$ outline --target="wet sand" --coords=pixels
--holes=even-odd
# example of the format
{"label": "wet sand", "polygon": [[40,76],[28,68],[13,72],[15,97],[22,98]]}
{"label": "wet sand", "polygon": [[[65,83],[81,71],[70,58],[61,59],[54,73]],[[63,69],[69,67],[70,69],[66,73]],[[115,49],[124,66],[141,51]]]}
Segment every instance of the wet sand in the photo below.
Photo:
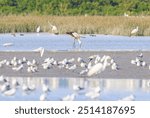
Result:
{"label": "wet sand", "polygon": [[[2,75],[12,77],[78,77],[76,78],[82,77],[87,78],[87,76],[85,75],[80,75],[81,67],[77,67],[77,69],[73,71],[65,69],[60,69],[57,67],[55,67],[55,66],[47,70],[44,70],[41,65],[44,61],[45,58],[52,57],[59,61],[63,60],[65,58],[69,59],[73,58],[78,59],[76,58],[81,57],[86,60],[89,56],[97,54],[101,56],[106,55],[108,55],[112,57],[119,66],[119,70],[115,71],[113,71],[109,68],[106,68],[106,70],[99,74],[91,76],[90,78],[101,78],[105,79],[109,78],[120,79],[122,78],[127,79],[131,78],[132,79],[149,79],[150,77],[150,72],[149,68],[150,62],[150,53],[149,51],[45,51],[43,57],[40,57],[40,54],[36,52],[2,52],[1,50],[0,55],[0,61],[2,61],[4,59],[10,60],[15,56],[20,59],[24,57],[31,61],[31,60],[36,59],[38,63],[38,72],[32,73],[28,73],[27,70],[27,66],[25,66],[22,70],[17,72],[12,70],[11,68],[5,65],[4,66],[0,68],[0,75]],[[135,65],[131,64],[131,60],[137,58],[135,57],[141,53],[142,52],[143,54],[143,59],[147,64],[147,66],[145,67],[138,67]]]}

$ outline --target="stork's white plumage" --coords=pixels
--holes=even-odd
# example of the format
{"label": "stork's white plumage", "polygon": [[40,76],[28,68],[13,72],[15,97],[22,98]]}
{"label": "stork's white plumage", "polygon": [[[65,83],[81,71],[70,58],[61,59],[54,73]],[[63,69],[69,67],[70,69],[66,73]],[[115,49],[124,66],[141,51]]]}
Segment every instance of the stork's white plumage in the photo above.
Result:
{"label": "stork's white plumage", "polygon": [[73,47],[74,45],[75,47],[75,40],[77,40],[81,48],[82,41],[81,43],[80,36],[78,33],[74,32],[67,32],[65,33],[71,35],[74,39]]}

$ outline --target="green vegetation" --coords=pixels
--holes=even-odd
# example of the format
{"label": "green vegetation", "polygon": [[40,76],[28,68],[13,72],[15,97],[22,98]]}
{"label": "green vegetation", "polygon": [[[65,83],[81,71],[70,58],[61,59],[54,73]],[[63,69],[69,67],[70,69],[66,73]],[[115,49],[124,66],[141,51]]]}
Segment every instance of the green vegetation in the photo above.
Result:
{"label": "green vegetation", "polygon": [[41,27],[41,31],[43,32],[47,32],[52,33],[51,29],[48,24],[48,21],[52,24],[57,26],[58,29],[60,34],[63,34],[67,32],[68,31],[75,31],[81,34],[102,34],[121,35],[130,35],[131,30],[139,26],[139,30],[138,35],[145,36],[150,36],[150,16],[131,16],[127,17],[123,16],[46,16],[48,15],[40,16],[33,16],[27,15],[29,16],[22,16],[10,15],[8,16],[1,16],[0,21],[0,33],[17,32],[36,32],[36,28],[40,25]]}
{"label": "green vegetation", "polygon": [[[150,36],[150,15],[150,0],[0,0],[0,33],[17,32],[35,32],[37,28],[40,24],[42,32],[51,32],[50,28],[48,25],[48,21],[57,26],[61,35],[67,31],[76,31],[82,34],[101,34],[124,35],[130,35],[131,30],[137,26],[139,26],[139,30],[138,35],[146,35]],[[124,13],[128,14],[130,16],[125,18]]]}
{"label": "green vegetation", "polygon": [[29,14],[36,15],[58,15],[62,16],[67,15],[86,15],[84,14],[93,15],[123,15],[125,12],[129,14],[130,15],[150,15],[150,0],[0,0],[0,14],[3,15],[7,15],[14,14],[19,15],[17,14],[25,15]]}

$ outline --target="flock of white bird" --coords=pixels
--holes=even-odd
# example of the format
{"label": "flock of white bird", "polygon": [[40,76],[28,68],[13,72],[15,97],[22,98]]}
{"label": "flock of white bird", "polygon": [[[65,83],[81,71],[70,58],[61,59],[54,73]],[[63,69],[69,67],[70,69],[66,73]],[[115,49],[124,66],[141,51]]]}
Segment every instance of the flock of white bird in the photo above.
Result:
{"label": "flock of white bird", "polygon": [[[11,59],[6,59],[0,60],[0,68],[2,68],[5,66],[9,67],[10,68],[14,71],[16,71],[21,72],[23,69],[27,71],[25,72],[31,73],[35,73],[40,71],[39,68],[41,68],[45,70],[49,70],[54,68],[59,69],[65,69],[73,72],[81,76],[85,76],[90,77],[94,76],[98,74],[100,74],[108,68],[109,68],[113,71],[117,71],[119,69],[118,65],[112,57],[108,55],[102,55],[104,56],[96,55],[92,55],[86,58],[79,57],[73,58],[68,59],[66,58],[59,60],[54,59],[56,58],[51,57],[45,58],[42,63],[39,62],[35,59],[29,59],[26,57],[19,58],[15,57],[14,57]],[[40,52],[40,56],[42,57],[44,53],[44,48],[40,48],[40,49],[33,50],[39,52]]]}
{"label": "flock of white bird", "polygon": [[148,65],[148,64],[145,60],[144,62],[143,55],[142,53],[138,55],[137,54],[136,58],[131,60],[131,64],[136,65],[138,67],[148,67],[149,71],[150,69],[150,65]]}
{"label": "flock of white bird", "polygon": [[[37,86],[36,84],[32,82],[30,78],[27,78],[27,80],[22,82],[17,79],[14,78],[12,79],[2,76],[0,76],[0,94],[2,94],[4,96],[14,96],[19,89],[20,92],[20,90],[22,91],[21,94],[23,93],[25,95],[29,95],[37,90],[38,90],[41,95],[37,96],[41,102],[42,101],[50,100],[50,96],[49,95],[50,93],[56,91],[52,89],[49,83],[48,79],[44,78],[39,78],[40,80],[40,85]],[[76,100],[77,96],[81,94],[85,96],[88,100],[100,100],[100,94],[102,91],[100,86],[91,87],[90,88],[88,84],[90,82],[86,80],[87,81],[84,81],[82,86],[81,86],[78,84],[74,83],[71,92],[72,90],[72,93],[62,97],[57,100],[67,101],[71,101]],[[132,94],[128,96],[127,96],[124,98],[118,99],[120,100],[124,100],[128,101],[131,100],[135,100],[135,96]],[[41,90],[39,91],[39,87]],[[21,79],[20,77],[19,79]]]}
{"label": "flock of white bird", "polygon": [[[24,57],[21,59],[14,57],[12,59],[8,60],[1,60],[0,63],[0,68],[4,68],[2,67],[6,66],[10,67],[13,71],[21,71],[26,67],[27,72],[30,73],[34,73],[39,71],[38,69],[40,65],[43,69],[52,69],[55,67],[59,69],[65,69],[69,70],[73,72],[77,72],[76,69],[79,68],[80,72],[77,73],[81,75],[85,75],[86,77],[90,76],[89,77],[102,73],[106,68],[110,67],[112,70],[113,71],[117,71],[119,68],[117,64],[113,58],[107,55],[102,56],[96,55],[92,55],[85,59],[81,58],[82,57],[67,59],[57,60],[52,57],[51,57],[44,59],[43,63],[41,64],[34,59],[31,61],[30,61],[25,57]],[[8,96],[13,96],[18,88],[19,85],[25,93],[29,93],[35,90],[36,89],[36,85],[32,84],[22,83],[22,85],[15,79],[11,80],[4,77],[5,76],[0,76],[0,90],[3,95]],[[59,99],[65,101],[70,101],[75,100],[75,99],[80,92],[85,90],[85,86],[80,87],[82,86],[75,84],[74,84],[72,88],[73,88],[73,93],[67,95],[62,98]],[[97,100],[100,96],[101,89],[100,86],[95,86],[97,87],[94,87],[86,89],[85,93],[85,97],[86,97],[92,100]],[[48,95],[50,91],[51,93],[50,87],[44,79],[41,79],[41,86],[42,92],[39,98],[40,101],[48,100]],[[134,98],[130,99],[130,97],[126,100],[131,100]]]}

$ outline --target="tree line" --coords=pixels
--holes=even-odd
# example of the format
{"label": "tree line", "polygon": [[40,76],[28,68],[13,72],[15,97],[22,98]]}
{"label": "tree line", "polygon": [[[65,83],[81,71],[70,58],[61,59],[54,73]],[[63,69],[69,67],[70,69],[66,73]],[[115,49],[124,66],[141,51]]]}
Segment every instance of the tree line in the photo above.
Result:
{"label": "tree line", "polygon": [[125,13],[129,14],[130,15],[150,15],[150,0],[0,0],[0,15],[8,15],[12,14],[21,15],[33,14],[38,15],[86,15],[122,15]]}

